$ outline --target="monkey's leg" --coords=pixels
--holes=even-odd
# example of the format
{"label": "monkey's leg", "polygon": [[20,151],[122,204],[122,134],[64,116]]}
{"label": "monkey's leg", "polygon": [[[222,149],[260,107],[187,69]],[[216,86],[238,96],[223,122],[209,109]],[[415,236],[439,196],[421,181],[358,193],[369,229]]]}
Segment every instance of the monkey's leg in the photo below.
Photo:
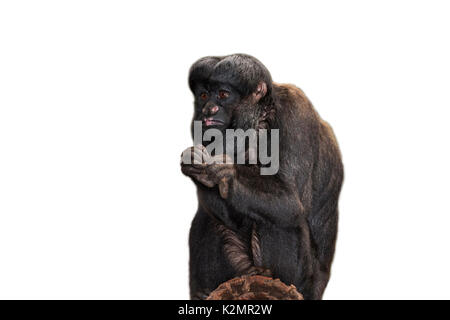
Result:
{"label": "monkey's leg", "polygon": [[288,285],[294,284],[300,293],[307,299],[311,299],[312,293],[312,283],[314,268],[314,261],[311,251],[309,235],[309,231],[305,221],[302,227],[294,228],[280,228],[270,224],[261,224],[258,229],[260,238],[263,266],[271,270],[273,274],[273,278],[278,278]]}
{"label": "monkey's leg", "polygon": [[189,237],[190,257],[189,266],[190,264],[190,293],[191,299],[203,299],[207,297],[212,290],[216,289],[218,285],[234,277],[234,270],[229,264],[224,255],[223,248],[223,242],[216,229],[215,223],[206,213],[199,210],[192,223]]}
{"label": "monkey's leg", "polygon": [[319,211],[314,214],[315,218],[311,219],[310,226],[311,230],[312,240],[316,249],[317,265],[314,278],[313,295],[313,299],[321,299],[330,277],[331,266],[334,255],[337,232],[337,226],[338,214],[337,203],[330,199]]}

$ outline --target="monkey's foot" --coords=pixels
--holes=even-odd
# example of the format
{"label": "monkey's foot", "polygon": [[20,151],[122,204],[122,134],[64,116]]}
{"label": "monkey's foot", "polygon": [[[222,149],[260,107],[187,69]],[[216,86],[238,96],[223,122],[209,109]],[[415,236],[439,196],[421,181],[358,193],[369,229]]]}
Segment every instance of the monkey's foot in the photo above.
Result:
{"label": "monkey's foot", "polygon": [[273,277],[272,271],[268,269],[262,267],[258,267],[252,266],[248,272],[244,275],[254,276],[255,275],[259,275],[267,277]]}

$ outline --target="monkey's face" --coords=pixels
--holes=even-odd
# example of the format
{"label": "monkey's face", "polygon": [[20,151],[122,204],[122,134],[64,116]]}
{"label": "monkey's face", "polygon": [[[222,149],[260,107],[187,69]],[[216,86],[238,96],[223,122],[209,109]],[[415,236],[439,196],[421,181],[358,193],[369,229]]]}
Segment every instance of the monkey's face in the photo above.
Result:
{"label": "monkey's face", "polygon": [[220,130],[224,130],[230,127],[232,122],[232,117],[234,109],[241,99],[240,94],[230,85],[226,83],[216,82],[206,82],[197,85],[194,91],[195,99],[195,109],[194,120],[202,122],[203,129],[216,128]]}

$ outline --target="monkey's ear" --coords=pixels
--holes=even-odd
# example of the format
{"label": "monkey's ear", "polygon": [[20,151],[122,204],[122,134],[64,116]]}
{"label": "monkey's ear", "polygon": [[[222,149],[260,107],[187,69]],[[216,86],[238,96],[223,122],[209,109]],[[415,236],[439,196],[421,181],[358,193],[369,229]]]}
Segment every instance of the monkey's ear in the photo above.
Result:
{"label": "monkey's ear", "polygon": [[265,82],[261,81],[257,86],[255,92],[253,92],[253,96],[255,103],[259,101],[260,99],[266,95],[267,91],[267,86]]}

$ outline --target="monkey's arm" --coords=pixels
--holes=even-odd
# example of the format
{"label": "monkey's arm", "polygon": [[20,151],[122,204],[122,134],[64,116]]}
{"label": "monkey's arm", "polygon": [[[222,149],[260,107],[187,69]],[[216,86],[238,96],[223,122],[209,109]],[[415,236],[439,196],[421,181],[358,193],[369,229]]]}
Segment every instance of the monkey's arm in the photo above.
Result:
{"label": "monkey's arm", "polygon": [[228,191],[225,200],[233,209],[248,215],[255,219],[262,218],[267,219],[272,222],[286,226],[291,226],[298,225],[298,219],[304,212],[304,208],[298,194],[298,190],[293,182],[284,181],[279,175],[265,176],[259,174],[259,168],[256,166],[252,167],[243,165],[235,165],[235,173],[228,182]]}
{"label": "monkey's arm", "polygon": [[234,210],[240,212],[249,216],[256,220],[262,220],[266,219],[274,223],[288,227],[298,225],[298,219],[303,213],[304,207],[300,200],[294,177],[296,176],[296,172],[285,173],[283,179],[280,174],[272,175],[260,175],[260,167],[253,165],[251,166],[230,164],[225,161],[217,163],[216,160],[223,156],[210,157],[204,147],[200,146],[190,147],[185,152],[192,153],[192,160],[197,159],[197,163],[188,164],[182,163],[182,170],[185,175],[192,177],[194,181],[210,188],[218,186],[220,195],[224,202]]}

